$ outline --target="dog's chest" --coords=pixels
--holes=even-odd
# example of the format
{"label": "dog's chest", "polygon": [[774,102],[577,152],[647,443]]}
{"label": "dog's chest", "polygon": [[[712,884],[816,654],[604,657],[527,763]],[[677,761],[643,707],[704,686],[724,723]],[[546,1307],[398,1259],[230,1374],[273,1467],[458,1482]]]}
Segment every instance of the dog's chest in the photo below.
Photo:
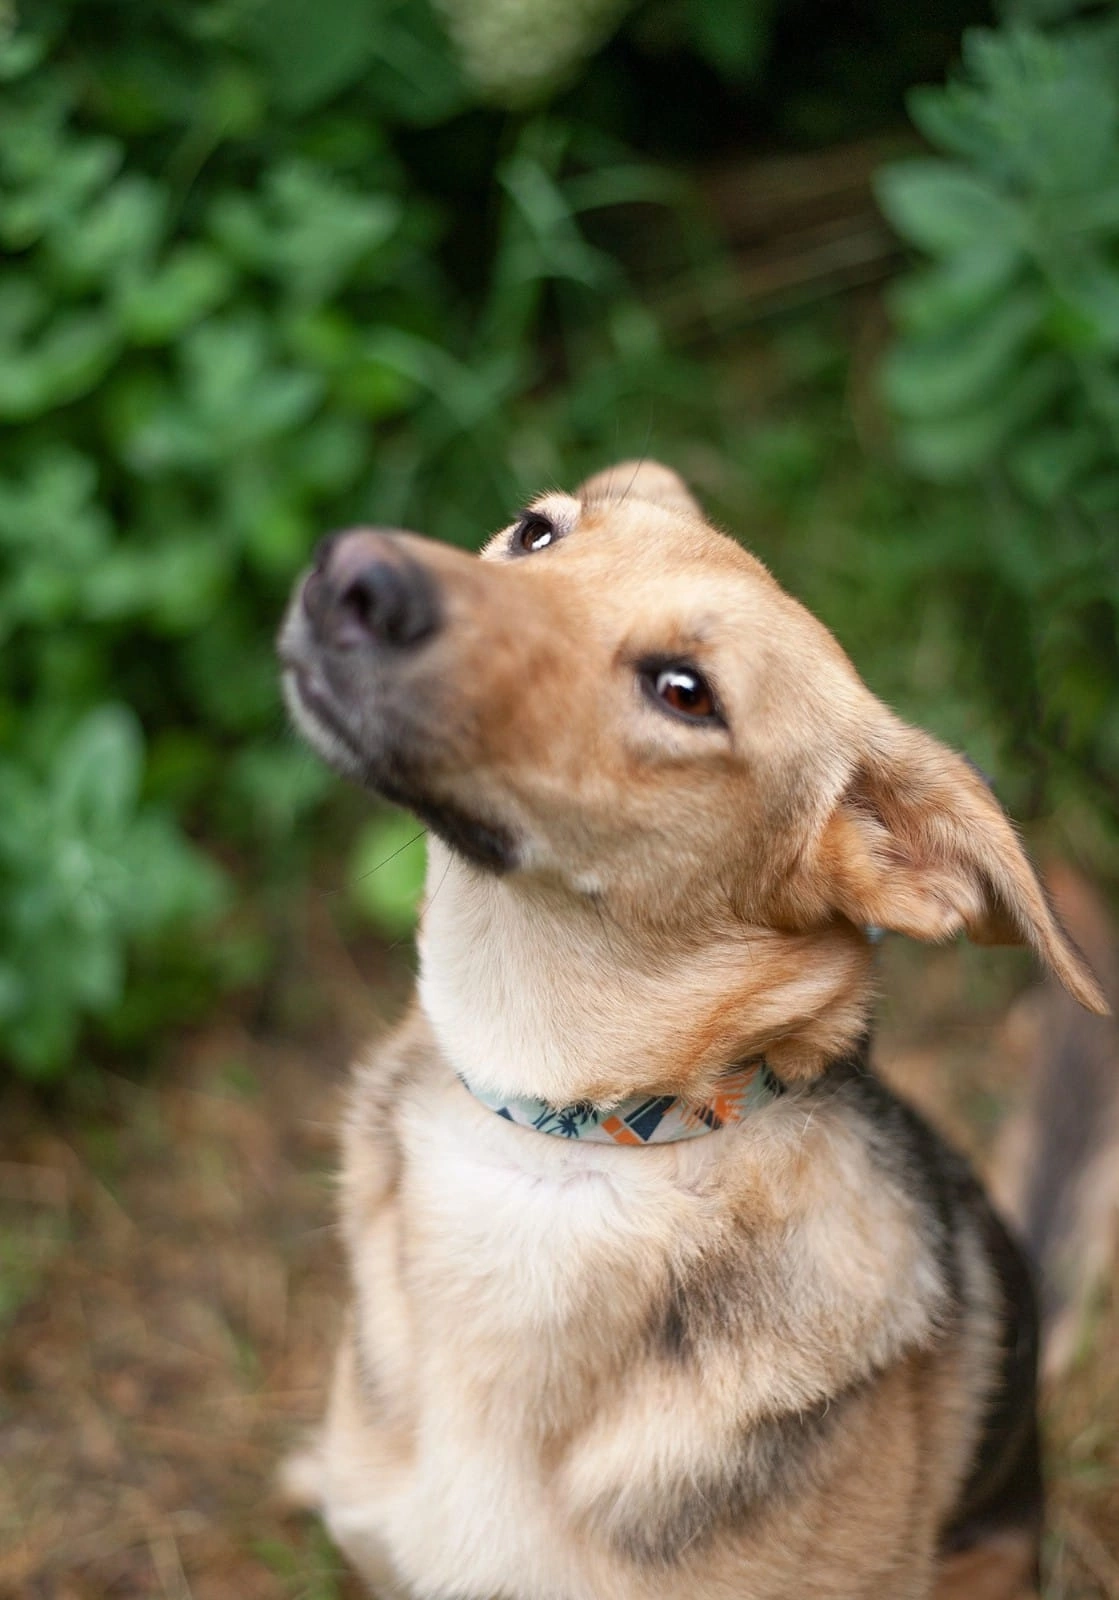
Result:
{"label": "dog's chest", "polygon": [[[401,1227],[415,1245],[407,1258],[408,1289],[437,1317],[444,1311],[461,1335],[473,1331],[483,1342],[500,1341],[508,1359],[554,1358],[544,1347],[556,1340],[571,1359],[590,1335],[601,1356],[603,1342],[622,1337],[639,1300],[647,1300],[665,1263],[658,1242],[684,1248],[704,1222],[705,1200],[677,1184],[670,1152],[604,1150],[599,1154],[510,1126],[484,1111],[481,1128],[464,1128],[452,1109],[441,1116],[439,1106],[425,1113],[422,1127],[403,1125],[404,1163],[400,1195]],[[597,1338],[586,1320],[589,1307],[597,1307]]]}
{"label": "dog's chest", "polygon": [[[653,1476],[686,1481],[723,1470],[719,1426],[706,1443],[689,1421],[704,1414],[705,1373],[717,1358],[733,1382],[739,1425],[768,1408],[776,1374],[788,1409],[812,1406],[925,1331],[929,1309],[917,1292],[924,1265],[892,1202],[846,1207],[844,1192],[867,1192],[864,1173],[847,1173],[844,1139],[777,1108],[755,1134],[739,1130],[718,1174],[721,1133],[688,1147],[598,1151],[517,1129],[468,1101],[453,1081],[449,1089],[411,1095],[392,1112],[397,1178],[350,1237],[358,1292],[357,1321],[373,1432],[396,1438],[379,1493],[370,1493],[362,1511],[418,1593],[585,1595],[586,1515],[633,1492],[634,1479],[669,1452]],[[775,1198],[788,1187],[788,1164],[806,1140],[819,1143],[820,1181],[832,1203],[782,1214]],[[750,1215],[731,1205],[742,1170],[759,1171]],[[667,1439],[657,1394],[666,1380],[678,1395]],[[592,1486],[581,1464],[606,1447]]]}
{"label": "dog's chest", "polygon": [[[425,1105],[421,1119],[398,1118],[401,1153],[400,1184],[367,1233],[357,1259],[360,1340],[376,1405],[383,1402],[387,1427],[407,1439],[388,1491],[371,1512],[399,1568],[420,1592],[446,1585],[466,1594],[508,1593],[533,1572],[533,1595],[580,1593],[578,1545],[557,1506],[552,1474],[572,1428],[581,1423],[641,1345],[648,1306],[658,1289],[662,1266],[648,1251],[673,1201],[647,1173],[635,1183],[618,1182],[604,1169],[564,1163],[560,1146],[539,1152],[557,1158],[550,1171],[531,1161],[538,1136],[502,1128],[496,1140],[467,1138],[456,1115],[442,1116],[438,1103]],[[518,1141],[525,1141],[528,1162],[515,1159]]]}

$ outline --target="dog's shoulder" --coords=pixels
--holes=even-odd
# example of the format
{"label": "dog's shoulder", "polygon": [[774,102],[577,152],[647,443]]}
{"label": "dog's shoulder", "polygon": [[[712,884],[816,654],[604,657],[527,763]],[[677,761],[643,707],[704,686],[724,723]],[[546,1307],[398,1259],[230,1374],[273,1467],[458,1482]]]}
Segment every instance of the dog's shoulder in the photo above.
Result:
{"label": "dog's shoulder", "polygon": [[394,1195],[401,1173],[401,1153],[396,1124],[397,1113],[408,1086],[416,1082],[433,1064],[435,1049],[428,1026],[418,1005],[414,1002],[396,1027],[359,1055],[351,1073],[341,1131],[341,1205],[343,1225],[352,1249],[359,1246],[358,1233],[370,1214]]}
{"label": "dog's shoulder", "polygon": [[948,1292],[950,1317],[964,1336],[994,1316],[994,1341],[989,1378],[981,1404],[982,1423],[957,1503],[942,1540],[945,1551],[965,1550],[993,1528],[1040,1528],[1043,1501],[1036,1405],[1040,1334],[1036,1288],[1024,1250],[995,1210],[969,1163],[913,1108],[867,1069],[864,1056],[842,1063],[819,1083],[817,1093],[840,1101],[865,1128],[868,1145],[883,1171],[906,1184],[916,1200],[915,1215],[938,1258]]}

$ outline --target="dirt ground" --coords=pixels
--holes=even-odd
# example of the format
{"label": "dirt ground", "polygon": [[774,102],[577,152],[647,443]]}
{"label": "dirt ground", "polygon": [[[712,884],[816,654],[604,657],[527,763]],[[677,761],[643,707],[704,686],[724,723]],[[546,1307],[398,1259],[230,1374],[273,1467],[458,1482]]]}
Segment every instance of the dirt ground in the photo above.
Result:
{"label": "dirt ground", "polygon": [[[354,1600],[360,1592],[314,1521],[284,1512],[271,1491],[275,1465],[319,1413],[341,1303],[342,1269],[333,1224],[334,1125],[345,1065],[355,1041],[376,1031],[400,1004],[408,977],[404,957],[345,951],[322,916],[312,913],[295,971],[267,1023],[235,1012],[168,1046],[165,1062],[142,1081],[111,1075],[51,1106],[10,1085],[0,1100],[0,1596],[36,1600]],[[996,956],[990,969],[954,951],[886,953],[881,1061],[981,1156],[1015,1091],[1015,1053],[997,1026],[1019,968]],[[1070,1375],[1047,1400],[1047,1427],[1053,1500],[1046,1600],[1119,1600],[1119,1300],[1113,1272],[1100,1287]]]}

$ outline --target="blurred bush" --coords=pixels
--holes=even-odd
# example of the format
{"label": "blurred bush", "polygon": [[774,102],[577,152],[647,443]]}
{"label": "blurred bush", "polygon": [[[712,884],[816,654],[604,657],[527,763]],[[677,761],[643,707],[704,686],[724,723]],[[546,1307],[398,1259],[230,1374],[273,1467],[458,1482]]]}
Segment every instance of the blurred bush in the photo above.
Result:
{"label": "blurred bush", "polygon": [[[0,686],[0,1048],[19,1071],[45,1078],[67,1069],[89,1029],[132,1046],[229,985],[261,974],[275,947],[274,906],[306,865],[307,817],[334,785],[284,731],[269,645],[294,575],[320,532],[359,518],[402,524],[472,545],[543,484],[571,481],[615,454],[661,453],[701,475],[709,498],[833,624],[881,689],[916,715],[929,709],[897,663],[897,609],[917,606],[944,649],[918,651],[933,722],[1023,789],[1042,771],[1046,798],[1063,772],[1096,818],[1115,797],[1115,718],[1115,593],[1107,571],[1114,448],[1115,67],[1111,33],[991,34],[969,45],[969,81],[915,99],[917,122],[954,159],[899,168],[883,178],[883,201],[900,231],[935,259],[898,289],[899,342],[886,376],[908,462],[941,481],[926,496],[886,463],[860,459],[850,426],[848,342],[812,316],[777,326],[760,358],[719,336],[729,276],[679,158],[741,148],[747,139],[810,143],[890,122],[902,87],[941,64],[979,0],[939,0],[919,27],[888,0],[837,8],[817,0],[570,0],[438,0],[204,0],[38,0],[22,17],[0,5],[0,621],[7,671]],[[348,902],[393,937],[408,925],[418,881],[408,822],[377,816],[358,838]],[[667,264],[687,289],[690,351],[670,339],[649,290]]]}
{"label": "blurred bush", "polygon": [[909,99],[913,121],[943,157],[914,159],[888,167],[879,178],[880,202],[899,233],[930,260],[897,283],[890,298],[898,335],[881,374],[903,462],[934,484],[961,487],[936,491],[912,523],[913,559],[953,610],[955,628],[969,643],[993,720],[1030,773],[1032,794],[1019,796],[1021,807],[1035,814],[1060,809],[1088,829],[1080,849],[1113,830],[1119,803],[1119,22],[1112,11],[1047,33],[1018,24],[965,35],[962,74],[945,88],[916,89]]}
{"label": "blurred bush", "polygon": [[[641,448],[651,406],[684,393],[655,323],[629,292],[618,262],[586,238],[581,219],[619,204],[677,202],[681,188],[670,172],[639,165],[606,136],[542,118],[470,121],[472,95],[434,13],[419,0],[214,0],[210,3],[44,0],[0,38],[0,416],[8,439],[0,474],[0,622],[8,665],[0,698],[0,1038],[19,1070],[49,1076],[69,1062],[83,1015],[143,1034],[172,1002],[142,959],[146,947],[202,983],[245,972],[245,941],[215,919],[223,884],[213,853],[273,875],[290,849],[294,821],[319,799],[329,779],[284,733],[269,645],[293,577],[319,532],[365,515],[472,543],[514,511],[529,486],[559,479],[592,440],[597,454],[605,416],[620,448]],[[639,396],[631,428],[614,429],[615,414]]]}

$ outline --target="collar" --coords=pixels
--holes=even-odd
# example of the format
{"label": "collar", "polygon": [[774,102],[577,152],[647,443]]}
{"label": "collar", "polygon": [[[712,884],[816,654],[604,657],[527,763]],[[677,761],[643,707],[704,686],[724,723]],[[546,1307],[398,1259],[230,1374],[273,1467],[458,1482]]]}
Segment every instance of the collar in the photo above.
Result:
{"label": "collar", "polygon": [[619,1145],[642,1145],[691,1139],[743,1121],[748,1115],[782,1095],[786,1089],[761,1057],[742,1062],[720,1078],[718,1091],[707,1101],[697,1104],[672,1096],[632,1096],[604,1110],[584,1101],[561,1107],[531,1097],[506,1097],[479,1091],[462,1078],[464,1085],[479,1102],[516,1125],[562,1138]]}

